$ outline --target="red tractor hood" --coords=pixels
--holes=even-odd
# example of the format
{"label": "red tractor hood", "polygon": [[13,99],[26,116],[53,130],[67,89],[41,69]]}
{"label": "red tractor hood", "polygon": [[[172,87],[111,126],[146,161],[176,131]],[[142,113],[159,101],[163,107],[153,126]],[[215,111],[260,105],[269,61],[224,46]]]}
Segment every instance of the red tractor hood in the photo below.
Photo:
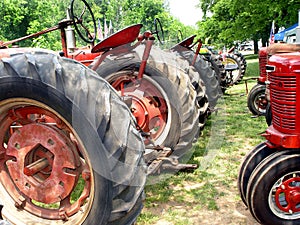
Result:
{"label": "red tractor hood", "polygon": [[275,66],[275,71],[281,73],[300,73],[300,52],[295,52],[293,53],[287,53],[277,54],[270,57],[269,61],[269,65]]}

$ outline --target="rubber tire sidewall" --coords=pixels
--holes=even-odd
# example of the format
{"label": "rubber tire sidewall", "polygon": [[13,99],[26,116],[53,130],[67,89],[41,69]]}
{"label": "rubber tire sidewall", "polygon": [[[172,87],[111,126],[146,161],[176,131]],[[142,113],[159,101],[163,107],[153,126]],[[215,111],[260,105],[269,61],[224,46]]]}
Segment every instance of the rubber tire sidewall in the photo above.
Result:
{"label": "rubber tire sidewall", "polygon": [[[152,67],[147,65],[145,69],[145,73],[144,74],[155,81],[167,95],[168,99],[171,108],[167,110],[171,113],[170,122],[172,123],[170,124],[168,133],[162,142],[156,142],[155,145],[165,146],[169,147],[174,148],[179,141],[180,135],[181,125],[180,127],[181,121],[180,116],[182,112],[177,103],[179,98],[177,92],[171,82],[159,71]],[[123,61],[122,59],[118,59],[116,63],[109,59],[106,59],[106,63],[98,67],[96,71],[101,77],[107,80],[113,74],[120,71],[128,71],[133,70],[138,72],[140,64],[140,62],[135,60],[130,60],[126,59]]]}
{"label": "rubber tire sidewall", "polygon": [[255,115],[261,115],[265,116],[267,114],[260,111],[259,110],[255,105],[255,102],[254,102],[257,97],[258,96],[265,93],[266,89],[266,85],[260,84],[258,83],[251,89],[248,95],[247,101],[247,105],[250,111]]}
{"label": "rubber tire sidewall", "polygon": [[[272,187],[278,179],[291,172],[295,171],[299,171],[299,165],[300,157],[299,152],[294,154],[292,150],[288,155],[283,154],[273,158],[266,166],[257,168],[259,175],[255,181],[256,181],[253,185],[251,196],[251,204],[248,204],[254,215],[262,224],[267,225],[300,225],[300,218],[296,220],[288,220],[282,219],[273,214],[273,213],[269,207],[268,200],[269,193]],[[257,204],[253,203],[256,202]]]}
{"label": "rubber tire sidewall", "polygon": [[273,151],[267,147],[266,143],[264,142],[256,146],[255,148],[248,152],[240,166],[238,177],[238,188],[240,195],[241,198],[244,204],[247,206],[246,195],[247,197],[247,185],[250,177],[253,171],[257,166],[260,162],[273,153]]}
{"label": "rubber tire sidewall", "polygon": [[[39,81],[16,77],[12,77],[10,78],[0,78],[0,101],[12,98],[26,98],[35,100],[49,106],[57,112],[71,124],[72,124],[72,114],[75,106],[59,92]],[[111,205],[108,206],[112,197],[112,183],[93,170],[94,181],[95,183],[94,201],[90,212],[84,223],[85,225],[96,224],[106,224],[110,215]],[[101,146],[89,146],[93,143],[92,139],[99,136],[93,132],[95,130],[89,126],[89,122],[85,120],[85,115],[81,115],[81,123],[85,125],[79,128],[83,130],[75,130],[80,134],[88,134],[90,142],[88,143],[84,143],[86,149],[90,149],[101,148]],[[94,163],[103,163],[103,166],[106,167],[107,161],[105,155],[98,151],[99,154],[94,154],[93,159]],[[104,205],[103,207],[99,207],[99,203]],[[87,140],[85,136],[81,141]],[[103,215],[103,217],[99,219],[99,215]],[[76,113],[81,113],[79,109]]]}

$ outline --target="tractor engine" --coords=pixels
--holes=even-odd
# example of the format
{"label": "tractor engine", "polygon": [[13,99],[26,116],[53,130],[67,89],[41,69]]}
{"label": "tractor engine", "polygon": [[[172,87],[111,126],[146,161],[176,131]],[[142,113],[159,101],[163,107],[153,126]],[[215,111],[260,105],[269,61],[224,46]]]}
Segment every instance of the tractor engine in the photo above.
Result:
{"label": "tractor engine", "polygon": [[271,108],[273,116],[272,117],[272,125],[269,127],[264,135],[268,141],[267,146],[274,148],[280,147],[289,148],[300,148],[300,121],[295,118],[300,118],[300,89],[299,91],[300,83],[300,51],[295,53],[289,53],[274,55],[270,58],[266,68],[268,73],[268,80],[270,95]]}

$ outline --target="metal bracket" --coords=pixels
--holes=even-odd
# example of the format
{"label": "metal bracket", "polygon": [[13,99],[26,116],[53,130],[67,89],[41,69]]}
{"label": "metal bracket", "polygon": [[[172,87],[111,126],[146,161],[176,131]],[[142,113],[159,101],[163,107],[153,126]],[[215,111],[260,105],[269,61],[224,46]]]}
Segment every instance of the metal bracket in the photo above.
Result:
{"label": "metal bracket", "polygon": [[160,168],[163,162],[163,160],[159,158],[163,158],[167,157],[173,153],[171,152],[173,152],[171,148],[166,147],[165,146],[159,154],[157,158],[151,162],[151,163],[148,167],[147,175],[158,173],[160,173]]}
{"label": "metal bracket", "polygon": [[194,170],[198,168],[198,164],[183,164],[179,163],[178,158],[173,156],[169,156],[172,154],[173,150],[170,148],[164,147],[155,160],[152,161],[148,167],[147,175],[154,174],[159,174],[163,171],[189,171]]}
{"label": "metal bracket", "polygon": [[247,96],[249,92],[248,87],[248,81],[251,80],[258,80],[258,78],[256,77],[249,77],[251,78],[243,79],[244,83],[245,81],[246,90],[246,94]]}
{"label": "metal bracket", "polygon": [[169,164],[163,164],[162,167],[164,170],[173,171],[192,171],[198,168],[198,165],[196,164],[179,164],[175,165]]}

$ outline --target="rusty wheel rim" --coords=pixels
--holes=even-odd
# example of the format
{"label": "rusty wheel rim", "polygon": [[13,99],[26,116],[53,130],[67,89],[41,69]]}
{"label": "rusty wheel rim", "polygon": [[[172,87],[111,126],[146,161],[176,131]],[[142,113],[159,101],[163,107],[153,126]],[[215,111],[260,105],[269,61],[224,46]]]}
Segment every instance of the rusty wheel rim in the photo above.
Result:
{"label": "rusty wheel rim", "polygon": [[[22,222],[27,223],[26,219],[33,215],[42,218],[44,224],[48,224],[48,221],[60,221],[65,224],[81,224],[86,217],[90,208],[93,197],[93,178],[90,163],[83,145],[70,125],[66,120],[55,111],[43,104],[29,99],[19,98],[1,102],[0,109],[1,114],[0,119],[0,138],[2,143],[0,148],[1,192],[6,202],[10,202],[9,209],[28,216],[22,217]],[[74,194],[76,190],[79,194]]]}
{"label": "rusty wheel rim", "polygon": [[132,73],[132,71],[121,71],[113,74],[107,79],[109,82],[123,99],[126,104],[130,108],[131,112],[136,119],[138,125],[138,129],[140,129],[144,132],[149,133],[151,138],[156,144],[160,144],[166,137],[170,128],[170,102],[165,92],[159,84],[154,80],[146,75],[143,75],[143,78],[139,80],[137,78],[137,73]]}
{"label": "rusty wheel rim", "polygon": [[267,101],[265,94],[266,93],[259,93],[256,97],[255,95],[254,104],[255,106],[258,111],[262,114],[266,113]]}

